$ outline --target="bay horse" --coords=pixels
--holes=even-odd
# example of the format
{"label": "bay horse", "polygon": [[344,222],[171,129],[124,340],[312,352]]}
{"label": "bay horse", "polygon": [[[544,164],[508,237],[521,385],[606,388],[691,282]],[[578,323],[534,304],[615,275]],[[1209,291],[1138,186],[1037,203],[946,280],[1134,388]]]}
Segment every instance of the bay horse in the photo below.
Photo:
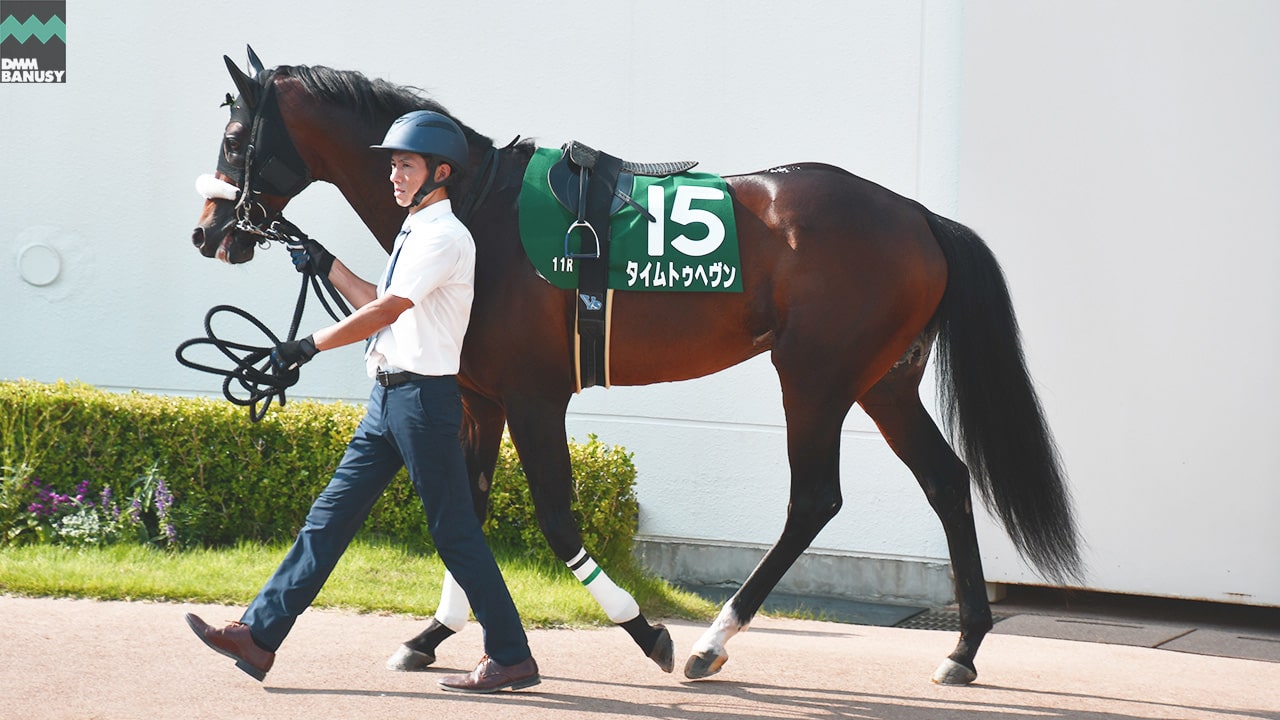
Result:
{"label": "bay horse", "polygon": [[[914,476],[943,526],[951,561],[961,629],[958,644],[932,676],[934,683],[967,684],[976,678],[975,654],[992,625],[971,504],[971,481],[1028,563],[1052,581],[1083,578],[1079,540],[1063,469],[1026,367],[1005,277],[987,246],[973,231],[889,190],[829,164],[799,163],[726,178],[740,242],[742,293],[617,292],[614,298],[610,377],[612,385],[641,385],[702,377],[769,351],[781,384],[790,470],[789,503],[783,533],[690,651],[683,673],[692,680],[718,673],[727,659],[726,642],[748,625],[770,591],[842,505],[838,459],[842,423],[855,402],[861,406]],[[557,556],[569,565],[613,621],[626,629],[647,656],[669,673],[673,668],[671,635],[659,624],[650,624],[631,597],[596,566],[584,547],[570,508],[572,474],[564,416],[575,387],[573,352],[574,291],[557,289],[537,274],[518,236],[517,207],[524,172],[536,147],[530,140],[500,146],[454,117],[468,138],[471,165],[450,194],[474,235],[477,251],[474,304],[459,371],[465,412],[461,433],[476,510],[483,519],[504,423],[520,456],[543,535]],[[415,109],[449,112],[419,90],[320,66],[264,67],[250,49],[251,76],[223,56],[237,89],[214,177],[191,241],[203,255],[236,264],[251,261],[262,229],[313,180],[335,184],[384,249],[389,252],[405,212],[392,202],[384,156],[371,150],[396,117]],[[388,666],[415,670],[433,661],[436,646],[453,632],[439,622],[439,612],[429,628],[400,648]],[[919,387],[934,348],[944,422],[960,451],[958,455],[920,401]]]}

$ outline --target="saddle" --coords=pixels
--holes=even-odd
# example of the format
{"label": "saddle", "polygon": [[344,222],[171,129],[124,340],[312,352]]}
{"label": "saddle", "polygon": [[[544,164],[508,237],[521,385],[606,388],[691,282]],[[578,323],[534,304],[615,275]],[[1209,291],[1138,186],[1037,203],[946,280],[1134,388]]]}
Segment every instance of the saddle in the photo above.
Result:
{"label": "saddle", "polygon": [[[552,195],[577,218],[566,230],[563,255],[580,263],[578,297],[576,305],[575,359],[578,390],[601,384],[608,386],[607,345],[610,292],[607,288],[610,235],[610,218],[625,205],[630,205],[650,222],[656,222],[655,218],[631,197],[635,175],[663,177],[688,171],[697,165],[696,161],[645,163],[626,161],[572,140],[564,146],[562,157],[547,173]],[[578,251],[572,251],[571,240],[576,231],[580,236]]]}
{"label": "saddle", "polygon": [[624,204],[630,205],[651,223],[656,221],[650,213],[631,197],[635,176],[665,177],[687,171],[698,165],[697,161],[643,163],[621,160],[576,141],[571,141],[564,146],[562,157],[548,172],[548,183],[552,194],[561,205],[579,218],[566,235],[565,257],[599,257],[598,247],[590,253],[581,250],[576,253],[570,252],[567,242],[574,230],[579,230],[578,222],[590,224],[593,239],[599,237],[598,229],[586,218],[589,199],[588,188],[598,188],[599,197],[608,197],[608,210],[606,218],[616,214]]}

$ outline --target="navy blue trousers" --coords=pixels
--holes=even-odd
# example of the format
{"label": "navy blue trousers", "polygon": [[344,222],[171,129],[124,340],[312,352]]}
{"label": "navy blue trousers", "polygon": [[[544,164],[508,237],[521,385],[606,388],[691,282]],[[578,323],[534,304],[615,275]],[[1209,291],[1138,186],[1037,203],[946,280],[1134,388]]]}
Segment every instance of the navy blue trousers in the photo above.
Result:
{"label": "navy blue trousers", "polygon": [[459,435],[462,405],[454,376],[420,378],[389,388],[374,385],[367,410],[329,484],[314,502],[293,546],[242,617],[255,641],[265,649],[276,651],[300,614],[309,607],[378,499],[401,467],[406,467],[426,512],[429,530],[441,559],[463,589],[482,628],[486,653],[503,666],[522,662],[531,655],[518,613],[485,538],[473,507]]}

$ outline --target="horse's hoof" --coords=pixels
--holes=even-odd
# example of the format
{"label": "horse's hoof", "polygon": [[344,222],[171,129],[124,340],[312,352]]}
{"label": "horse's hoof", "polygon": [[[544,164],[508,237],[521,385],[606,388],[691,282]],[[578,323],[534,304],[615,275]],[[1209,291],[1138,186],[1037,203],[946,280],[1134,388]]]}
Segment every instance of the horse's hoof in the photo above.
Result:
{"label": "horse's hoof", "polygon": [[436,658],[434,654],[414,650],[405,645],[401,645],[393,655],[386,661],[386,668],[395,671],[418,671],[423,670],[435,662]]}
{"label": "horse's hoof", "polygon": [[653,628],[660,631],[652,649],[647,656],[656,663],[663,672],[670,673],[674,670],[674,654],[673,643],[669,631],[661,624],[655,624]]}
{"label": "horse's hoof", "polygon": [[718,673],[728,658],[727,653],[719,654],[711,650],[702,653],[691,655],[685,665],[684,672],[687,679],[700,679],[709,677]]}
{"label": "horse's hoof", "polygon": [[939,666],[931,678],[931,682],[942,685],[967,685],[973,682],[977,676],[976,670],[963,666],[947,657]]}

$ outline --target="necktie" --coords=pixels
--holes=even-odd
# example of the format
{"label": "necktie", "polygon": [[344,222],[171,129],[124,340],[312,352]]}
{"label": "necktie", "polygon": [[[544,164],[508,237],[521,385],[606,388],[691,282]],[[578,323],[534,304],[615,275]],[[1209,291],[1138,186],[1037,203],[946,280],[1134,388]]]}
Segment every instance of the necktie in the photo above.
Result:
{"label": "necktie", "polygon": [[400,239],[409,233],[409,229],[402,229],[398,235],[396,241],[399,245],[392,257],[387,273],[385,282],[383,286],[384,293],[389,286],[400,252],[403,248],[403,243]]}
{"label": "necktie", "polygon": [[[398,246],[392,256],[381,291],[384,294],[388,288],[400,253],[403,248],[403,242],[401,242],[401,238],[408,235],[410,231],[406,228],[401,230],[397,236],[396,242]],[[366,358],[372,350],[373,345],[381,331],[380,330],[366,340],[366,348],[365,352]]]}

